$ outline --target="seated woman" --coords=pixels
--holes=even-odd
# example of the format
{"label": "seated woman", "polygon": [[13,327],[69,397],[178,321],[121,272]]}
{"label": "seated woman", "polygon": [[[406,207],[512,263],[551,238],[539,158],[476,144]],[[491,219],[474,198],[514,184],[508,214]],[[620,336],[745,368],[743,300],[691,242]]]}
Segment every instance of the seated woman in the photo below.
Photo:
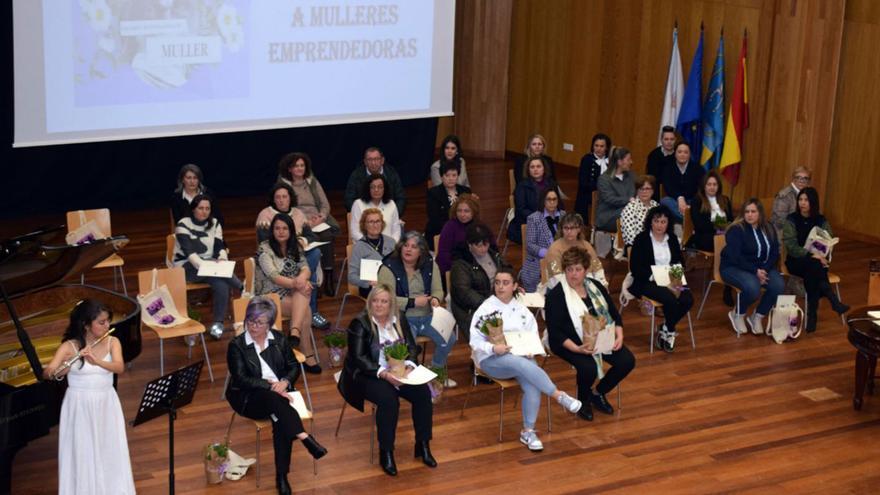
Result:
{"label": "seated woman", "polygon": [[503,330],[539,334],[537,323],[530,310],[514,298],[517,290],[517,284],[512,270],[508,268],[500,268],[493,278],[494,294],[481,304],[474,314],[469,340],[474,364],[490,376],[500,379],[515,379],[523,390],[522,401],[523,429],[519,439],[530,451],[542,451],[543,446],[534,429],[541,402],[541,393],[552,397],[566,410],[571,413],[578,413],[582,408],[582,403],[556,387],[544,370],[535,362],[534,358],[511,354],[511,347],[503,344],[492,344],[487,335],[481,330],[486,318],[493,314],[499,314],[503,322]]}
{"label": "seated woman", "polygon": [[597,188],[598,179],[607,170],[609,162],[608,154],[612,148],[611,138],[607,134],[599,133],[593,136],[591,140],[591,152],[583,156],[580,161],[578,173],[578,189],[574,211],[584,218],[590,218],[590,208],[595,207],[592,203],[592,194]]}
{"label": "seated woman", "polygon": [[200,193],[191,201],[190,216],[182,218],[177,224],[175,232],[175,242],[173,258],[173,264],[184,268],[187,282],[204,283],[211,285],[213,305],[212,309],[213,323],[210,329],[210,335],[219,340],[224,330],[223,322],[226,316],[231,289],[242,290],[242,283],[234,275],[230,278],[214,277],[203,277],[198,275],[198,270],[203,261],[228,260],[228,253],[223,238],[223,231],[218,220],[212,216],[212,205],[210,197]]}
{"label": "seated woman", "polygon": [[[474,195],[468,194],[462,194],[451,207],[451,216],[441,230],[436,257],[437,264],[443,275],[452,268],[452,252],[454,248],[465,243],[467,226],[480,221],[480,203]],[[490,244],[494,247],[494,238]],[[433,242],[433,237],[428,241]]]}
{"label": "seated woman", "polygon": [[668,208],[675,218],[676,223],[681,222],[685,213],[696,196],[706,170],[701,166],[691,161],[691,152],[690,145],[684,141],[675,144],[673,166],[667,166],[659,179],[663,186],[665,197],[661,198],[660,203]]}
{"label": "seated woman", "polygon": [[203,175],[200,167],[194,164],[186,164],[181,167],[178,175],[177,186],[171,198],[170,205],[173,221],[176,225],[181,219],[190,216],[190,204],[195,197],[200,194],[208,196],[212,201],[213,215],[222,226],[223,218],[216,203],[214,194],[204,183]]}
{"label": "seated woman", "polygon": [[[432,468],[438,466],[430,450],[429,443],[432,437],[432,410],[431,393],[427,384],[417,385],[402,384],[389,370],[387,360],[381,347],[383,343],[404,340],[409,350],[409,358],[416,360],[419,352],[407,320],[399,311],[393,288],[380,284],[373,288],[368,296],[365,310],[352,321],[348,329],[348,350],[338,385],[339,391],[348,404],[363,412],[365,399],[376,405],[376,423],[380,453],[378,462],[385,473],[392,476],[397,474],[394,452],[396,431],[400,410],[400,397],[412,403],[413,428],[415,432],[415,457],[420,458],[424,464]],[[408,367],[415,367],[415,362],[407,360]]]}
{"label": "seated woman", "polygon": [[[315,238],[303,214],[296,206],[296,197],[290,185],[280,182],[275,184],[270,192],[269,205],[259,213],[256,222],[256,231],[258,245],[271,237],[270,225],[275,216],[280,213],[289,215],[293,221],[296,231],[296,236],[302,248],[306,247],[311,239]],[[317,249],[312,249],[304,253],[310,272],[310,281],[314,288],[318,286],[318,271],[321,259],[321,252]],[[321,329],[329,328],[329,321],[317,311],[317,291],[312,291],[309,304],[312,312],[312,326]]]}
{"label": "seated woman", "polygon": [[459,167],[455,162],[446,162],[441,165],[440,172],[442,180],[441,184],[427,190],[426,205],[428,219],[425,229],[425,238],[432,242],[435,235],[440,234],[441,230],[450,217],[449,211],[461,194],[471,193],[471,189],[458,183]]}
{"label": "seated woman", "polygon": [[315,233],[317,240],[328,243],[320,247],[322,257],[323,277],[325,293],[329,295],[333,295],[333,275],[335,264],[334,249],[334,241],[341,231],[338,223],[331,214],[331,206],[319,181],[314,175],[310,158],[306,153],[294,152],[283,156],[279,163],[279,181],[284,182],[291,186],[297,199],[297,208],[302,211],[312,228],[325,223],[331,228]]}
{"label": "seated woman", "polygon": [[276,319],[276,307],[270,299],[255,296],[247,305],[244,324],[245,331],[230,341],[227,353],[227,362],[230,375],[230,381],[225,396],[237,414],[248,418],[261,420],[272,418],[272,426],[277,488],[279,494],[291,494],[291,489],[287,477],[290,465],[292,442],[298,438],[316,460],[326,455],[327,450],[305,431],[302,421],[296,410],[291,406],[288,391],[292,390],[300,370],[287,337],[282,332],[271,328]]}
{"label": "seated woman", "polygon": [[845,314],[851,307],[842,303],[832,289],[828,276],[829,258],[804,248],[811,230],[816,227],[820,228],[833,235],[830,224],[820,212],[820,205],[817,191],[810,186],[799,191],[797,198],[797,210],[789,215],[783,229],[783,240],[786,250],[786,267],[791,274],[803,278],[807,299],[805,330],[813,333],[816,329],[819,298],[823,296],[829,300],[833,310],[839,314]]}
{"label": "seated woman", "polygon": [[[448,356],[457,340],[453,331],[447,342],[431,324],[433,307],[439,306],[444,295],[442,288],[438,266],[432,259],[425,241],[421,234],[415,231],[411,231],[404,234],[391,253],[385,257],[378,273],[378,283],[389,287],[396,298],[397,306],[401,308],[405,315],[414,336],[425,336],[431,339],[434,345],[431,367],[445,367]],[[447,383],[447,388],[456,384],[450,378]]]}
{"label": "seated woman", "polygon": [[631,171],[632,161],[631,152],[626,148],[618,147],[611,153],[610,166],[599,178],[597,183],[598,199],[595,216],[597,229],[606,232],[616,232],[616,223],[623,209],[635,195],[634,175]]}
{"label": "seated woman", "polygon": [[463,334],[465,339],[469,339],[469,331],[474,312],[492,293],[492,281],[497,271],[502,268],[512,269],[503,259],[497,249],[490,246],[493,239],[492,233],[486,225],[479,223],[473,223],[467,227],[466,236],[466,244],[460,245],[453,251],[453,262],[450,274],[450,281],[451,311],[455,317],[459,330]]}
{"label": "seated woman", "polygon": [[591,244],[584,237],[584,222],[580,214],[574,213],[566,213],[560,220],[560,225],[556,235],[556,239],[551,245],[544,258],[547,273],[543,275],[549,279],[563,272],[562,265],[562,256],[564,252],[573,247],[578,247],[587,251],[590,256],[591,264],[588,270],[587,276],[600,282],[607,288],[608,284],[605,275],[603,266]]}
{"label": "seated woman", "polygon": [[[635,367],[635,357],[623,343],[624,336],[622,319],[607,291],[601,283],[586,277],[587,269],[591,264],[590,256],[585,249],[574,247],[564,253],[562,259],[564,274],[556,277],[557,285],[547,292],[545,307],[549,344],[553,353],[562,358],[576,369],[578,396],[585,403],[578,414],[583,420],[592,421],[593,415],[590,403],[604,413],[613,415],[613,409],[606,399],[606,394],[617,386]],[[611,354],[593,355],[593,348],[584,344],[582,318],[587,313],[614,326],[615,339]],[[613,365],[592,391],[592,387],[605,360]]]}
{"label": "seated woman", "polygon": [[555,180],[554,162],[551,156],[546,154],[546,139],[540,134],[533,134],[529,139],[523,152],[523,156],[516,158],[513,170],[515,182],[518,184],[524,179],[528,179],[528,165],[533,158],[542,158],[545,165],[546,172],[548,177]]}
{"label": "seated woman", "polygon": [[455,135],[448,135],[443,140],[440,147],[442,151],[442,156],[430,166],[430,175],[432,187],[441,186],[443,173],[440,169],[444,163],[454,163],[459,166],[460,172],[457,178],[457,184],[470,188],[470,184],[468,178],[459,138]]}
{"label": "seated woman", "polygon": [[[775,304],[778,296],[784,289],[784,281],[777,268],[779,259],[779,244],[774,227],[767,221],[762,204],[757,198],[751,198],[743,205],[741,214],[727,229],[725,234],[726,246],[721,252],[720,273],[724,282],[740,289],[739,306],[728,312],[735,333],[742,334],[747,332],[746,322],[751,328],[753,334],[764,335],[763,319]],[[746,319],[745,312],[760,296],[760,302],[752,315]],[[761,296],[761,288],[766,289]]]}
{"label": "seated woman", "polygon": [[281,313],[291,319],[291,343],[296,347],[301,347],[307,358],[304,368],[311,373],[320,373],[321,369],[315,358],[316,349],[312,348],[311,331],[311,310],[309,306],[309,299],[313,290],[310,280],[310,271],[301,253],[301,249],[295,235],[293,220],[286,214],[278,213],[269,225],[273,236],[259,244],[257,258],[258,269],[255,275],[255,295],[263,295],[276,292],[281,298]]}
{"label": "seated woman", "polygon": [[371,289],[376,285],[376,281],[366,281],[360,278],[361,261],[367,259],[380,261],[395,248],[395,241],[390,237],[384,234],[385,222],[382,212],[375,208],[368,208],[361,213],[359,229],[362,235],[358,241],[354,242],[348,269],[348,280],[350,284],[358,286],[360,297],[367,297]]}
{"label": "seated woman", "polygon": [[397,243],[401,234],[401,226],[405,223],[399,219],[398,209],[392,197],[384,176],[380,174],[372,174],[364,183],[361,197],[353,202],[350,214],[349,232],[352,244],[361,238],[360,222],[363,211],[369,208],[377,209],[383,214],[384,222],[383,235],[390,237]]}
{"label": "seated woman", "polygon": [[[554,190],[561,197],[559,189],[555,181],[546,174],[547,164],[544,158],[538,157],[529,160],[525,169],[527,176],[515,187],[514,196],[515,215],[508,228],[508,238],[517,243],[522,243],[521,234],[521,227],[526,221],[527,217],[540,209],[539,198],[545,189]],[[562,200],[558,208],[563,209]]]}
{"label": "seated woman", "polygon": [[636,237],[643,229],[645,216],[649,210],[660,205],[652,197],[655,190],[655,178],[650,175],[646,175],[635,179],[636,196],[630,199],[629,203],[625,206],[620,215],[621,225],[621,232],[625,248],[627,251],[626,256]]}
{"label": "seated woman", "polygon": [[686,288],[680,291],[657,285],[653,278],[651,266],[655,265],[665,267],[678,264],[684,268],[684,260],[678,238],[670,232],[672,214],[665,206],[658,206],[649,211],[645,219],[643,231],[637,235],[632,246],[630,264],[633,282],[629,289],[630,293],[637,297],[646,297],[663,304],[664,322],[658,333],[658,347],[669,353],[673,352],[676,334],[676,324],[686,315],[693,305],[694,300],[691,291]]}
{"label": "seated woman", "polygon": [[714,252],[714,237],[719,230],[723,230],[727,223],[731,222],[733,218],[730,199],[723,195],[721,178],[715,170],[711,170],[705,175],[698,191],[690,206],[690,213],[694,229],[693,233],[687,243],[686,247],[709,252]]}
{"label": "seated woman", "polygon": [[545,189],[541,195],[540,202],[543,206],[542,210],[533,213],[527,217],[526,237],[525,241],[526,257],[520,275],[520,279],[526,292],[535,292],[537,286],[541,279],[540,260],[544,258],[558,232],[560,218],[565,212],[558,208],[560,198],[556,191],[551,189]]}

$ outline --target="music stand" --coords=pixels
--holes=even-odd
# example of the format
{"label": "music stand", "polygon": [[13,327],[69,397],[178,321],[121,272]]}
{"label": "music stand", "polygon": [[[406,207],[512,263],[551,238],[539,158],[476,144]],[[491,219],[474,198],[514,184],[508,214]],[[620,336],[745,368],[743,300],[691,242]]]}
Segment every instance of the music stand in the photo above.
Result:
{"label": "music stand", "polygon": [[169,493],[173,495],[175,487],[174,474],[174,425],[177,409],[189,404],[192,400],[199,380],[204,361],[200,361],[193,364],[169,373],[146,384],[143,396],[136,417],[132,423],[134,427],[167,413],[169,418]]}

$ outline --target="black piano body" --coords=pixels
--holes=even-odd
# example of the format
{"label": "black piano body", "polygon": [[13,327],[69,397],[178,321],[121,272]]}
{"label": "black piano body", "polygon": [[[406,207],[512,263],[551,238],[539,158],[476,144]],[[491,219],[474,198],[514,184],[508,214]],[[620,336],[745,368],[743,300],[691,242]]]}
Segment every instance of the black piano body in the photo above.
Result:
{"label": "black piano body", "polygon": [[122,236],[78,246],[66,246],[64,239],[66,229],[59,227],[41,230],[0,243],[0,494],[10,493],[12,461],[16,453],[29,442],[48,434],[51,428],[58,424],[61,404],[67,381],[47,381],[42,379],[42,366],[49,361],[60,343],[61,336],[68,323],[70,311],[77,302],[86,298],[98,299],[109,306],[114,314],[112,326],[116,328],[114,336],[120,340],[125,362],[132,362],[141,353],[140,308],[134,299],[99,287],[60,283],[76,277],[112,254],[128,241]]}

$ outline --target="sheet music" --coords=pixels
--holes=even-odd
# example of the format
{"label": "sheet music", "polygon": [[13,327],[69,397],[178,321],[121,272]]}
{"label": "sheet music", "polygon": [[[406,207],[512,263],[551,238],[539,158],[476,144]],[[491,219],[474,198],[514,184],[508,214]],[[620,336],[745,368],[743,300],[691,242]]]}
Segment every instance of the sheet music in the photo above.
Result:
{"label": "sheet music", "polygon": [[438,376],[438,375],[423,365],[420,365],[409,372],[405,378],[397,378],[401,383],[411,385],[417,385],[426,384]]}
{"label": "sheet music", "polygon": [[519,294],[517,297],[524,306],[531,308],[544,308],[545,302],[545,296],[537,292],[533,292],[531,293]]}
{"label": "sheet music", "polygon": [[198,276],[203,277],[208,277],[231,278],[234,272],[235,261],[226,261],[220,260],[216,261],[210,260],[203,260],[199,267]]}
{"label": "sheet music", "polygon": [[546,352],[538,334],[533,332],[503,332],[507,345],[511,346],[511,353],[520,356],[528,356],[545,355]]}
{"label": "sheet music", "polygon": [[454,328],[456,321],[451,312],[441,306],[433,307],[433,314],[431,324],[431,326],[441,334],[445,342],[448,342]]}
{"label": "sheet music", "polygon": [[323,222],[315,226],[311,227],[312,232],[317,233],[323,232],[331,228],[326,222]]}
{"label": "sheet music", "polygon": [[360,272],[359,276],[361,280],[374,282],[378,281],[378,272],[382,264],[382,260],[361,259]]}
{"label": "sheet music", "polygon": [[[668,271],[671,266],[667,266],[651,265],[652,274],[655,282],[658,286],[664,287],[668,287],[670,283],[670,280]],[[683,285],[687,286],[688,284],[685,276],[682,274],[682,281]]]}

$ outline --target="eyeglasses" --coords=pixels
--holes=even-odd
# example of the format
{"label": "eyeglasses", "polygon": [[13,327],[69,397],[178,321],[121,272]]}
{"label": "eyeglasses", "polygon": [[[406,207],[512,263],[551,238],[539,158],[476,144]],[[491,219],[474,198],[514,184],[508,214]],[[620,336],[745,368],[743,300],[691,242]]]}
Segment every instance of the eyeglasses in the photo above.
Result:
{"label": "eyeglasses", "polygon": [[640,188],[639,187],[639,191],[653,191],[653,187],[651,186],[644,186]]}
{"label": "eyeglasses", "polygon": [[253,320],[252,318],[252,320],[248,320],[248,322],[249,326],[258,327],[265,327],[269,326],[269,321],[264,319]]}
{"label": "eyeglasses", "polygon": [[812,179],[811,178],[810,176],[805,176],[797,175],[799,176],[795,176],[795,180],[802,182],[808,182]]}
{"label": "eyeglasses", "polygon": [[565,225],[567,226],[563,226],[563,230],[568,231],[576,231],[581,230],[581,227],[574,225]]}
{"label": "eyeglasses", "polygon": [[380,224],[384,221],[381,219],[374,219],[372,220],[368,220],[364,223],[371,224]]}

